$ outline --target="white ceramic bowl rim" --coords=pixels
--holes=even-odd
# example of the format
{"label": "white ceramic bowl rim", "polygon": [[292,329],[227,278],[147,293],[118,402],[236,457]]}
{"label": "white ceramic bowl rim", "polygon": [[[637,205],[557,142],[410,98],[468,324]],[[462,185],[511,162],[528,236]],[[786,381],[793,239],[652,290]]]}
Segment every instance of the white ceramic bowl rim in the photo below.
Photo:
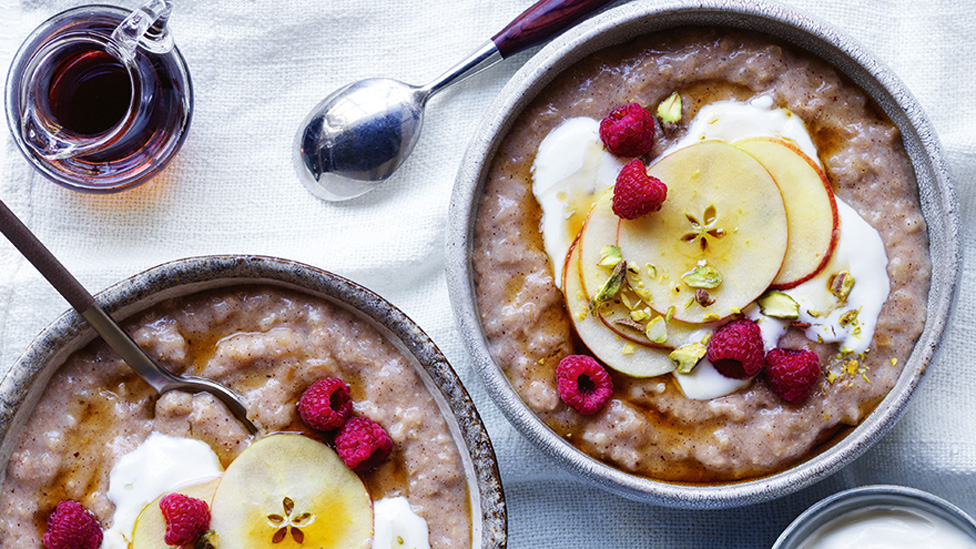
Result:
{"label": "white ceramic bowl rim", "polygon": [[820,528],[834,519],[850,512],[854,512],[876,506],[883,507],[899,507],[923,511],[942,519],[959,529],[971,538],[976,544],[976,521],[957,506],[928,492],[913,488],[894,485],[871,485],[843,491],[826,498],[815,504],[798,516],[783,532],[771,549],[796,549]]}
{"label": "white ceramic bowl rim", "polygon": [[[459,329],[491,397],[514,426],[541,449],[572,472],[608,490],[635,500],[685,508],[720,508],[758,503],[789,494],[828,476],[856,458],[888,431],[902,413],[935,353],[951,311],[960,261],[958,206],[938,138],[914,97],[890,70],[850,39],[824,24],[774,3],[750,0],[636,0],[600,14],[550,43],[517,72],[488,110],[463,159],[456,180],[450,208],[446,251],[449,290]],[[662,482],[630,474],[588,457],[551,430],[525,405],[489,352],[479,317],[470,262],[473,243],[473,220],[492,156],[520,112],[559,73],[592,52],[657,30],[696,25],[720,26],[759,31],[789,42],[827,61],[870,94],[902,132],[905,147],[917,174],[922,211],[928,226],[933,267],[925,327],[895,386],[874,412],[840,442],[812,458],[778,474],[742,482],[719,485],[687,485]]]}
{"label": "white ceramic bowl rim", "polygon": [[[480,528],[482,548],[503,549],[507,546],[507,512],[495,454],[486,430],[466,390],[447,360],[429,337],[404,313],[375,293],[345,278],[302,263],[274,257],[228,255],[187,258],[163,264],[124,280],[96,295],[97,302],[115,318],[121,319],[169,298],[215,287],[268,283],[320,296],[365,318],[406,355],[415,359],[428,375],[455,416],[463,443],[459,450],[470,455],[463,458],[473,470],[477,494],[471,494],[481,511],[480,523],[475,521],[476,532]],[[3,477],[16,437],[6,437],[7,433],[17,433],[27,419],[48,380],[67,357],[94,339],[95,334],[80,315],[70,309],[42,331],[27,348],[0,384],[0,483]]]}

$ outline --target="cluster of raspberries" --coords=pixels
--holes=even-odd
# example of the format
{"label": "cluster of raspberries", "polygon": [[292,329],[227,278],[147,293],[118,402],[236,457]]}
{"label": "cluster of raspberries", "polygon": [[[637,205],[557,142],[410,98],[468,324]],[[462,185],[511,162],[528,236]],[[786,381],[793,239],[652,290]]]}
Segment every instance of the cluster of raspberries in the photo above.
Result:
{"label": "cluster of raspberries", "polygon": [[382,426],[367,417],[350,417],[352,413],[352,405],[349,386],[339,378],[325,378],[315,382],[302,395],[297,406],[300,417],[307,426],[314,429],[335,434],[334,443],[338,455],[349,468],[358,473],[369,472],[385,461],[392,451],[392,440]]}
{"label": "cluster of raspberries", "polygon": [[612,204],[613,213],[624,219],[636,219],[659,210],[667,195],[667,186],[658,179],[647,174],[642,161],[636,158],[650,151],[654,144],[656,125],[654,117],[645,109],[635,102],[612,109],[610,114],[601,121],[599,128],[599,135],[607,150],[617,156],[635,158],[622,169],[616,179]]}
{"label": "cluster of raspberries", "polygon": [[760,330],[757,324],[751,320],[743,318],[729,323],[721,327],[708,342],[707,351],[707,358],[721,374],[727,377],[741,379],[757,375],[764,370],[766,378],[772,391],[786,401],[793,403],[801,403],[810,395],[821,373],[821,365],[818,355],[808,350],[774,349],[765,354]]}
{"label": "cluster of raspberries", "polygon": [[[47,530],[43,536],[42,543],[46,549],[98,549],[103,541],[103,532],[96,518],[77,501],[65,500],[59,503],[47,520]],[[159,504],[166,526],[164,541],[168,546],[192,546],[209,528],[211,516],[208,504],[202,500],[177,493],[171,493],[162,498]]]}

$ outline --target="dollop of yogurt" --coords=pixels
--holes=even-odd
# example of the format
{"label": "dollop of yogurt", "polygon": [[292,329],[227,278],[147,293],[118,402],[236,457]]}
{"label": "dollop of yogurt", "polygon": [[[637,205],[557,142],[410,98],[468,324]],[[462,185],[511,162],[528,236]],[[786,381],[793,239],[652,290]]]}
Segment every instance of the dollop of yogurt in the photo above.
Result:
{"label": "dollop of yogurt", "polygon": [[662,157],[674,150],[686,147],[705,140],[714,139],[730,142],[753,137],[777,137],[791,141],[819,165],[821,165],[816,148],[802,120],[788,109],[775,107],[772,97],[766,96],[759,96],[747,102],[733,101],[720,101],[711,103],[702,107],[693,119],[685,136],[669,148]]}
{"label": "dollop of yogurt", "polygon": [[[890,291],[890,281],[887,275],[887,256],[879,233],[851,207],[837,197],[840,233],[836,248],[829,262],[816,276],[794,288],[783,291],[799,304],[799,321],[811,325],[804,332],[809,340],[840,344],[843,351],[859,355],[867,350],[876,329],[878,317]],[[853,276],[855,283],[846,301],[842,302],[829,291],[830,278],[841,271],[847,271]],[[766,331],[785,333],[790,323],[786,321],[764,316],[756,310],[750,316]],[[840,317],[851,311],[856,311],[856,320],[843,322]]]}
{"label": "dollop of yogurt", "polygon": [[800,549],[867,549],[874,548],[897,549],[976,549],[976,540],[940,517],[915,509],[891,507],[876,507],[850,513],[829,521],[800,545]]}
{"label": "dollop of yogurt", "polygon": [[398,496],[384,498],[374,503],[374,515],[375,519],[373,549],[430,549],[427,523],[425,519],[414,513],[405,497]]}
{"label": "dollop of yogurt", "polygon": [[594,202],[615,183],[616,177],[628,160],[616,157],[605,150],[599,136],[599,121],[586,117],[569,118],[552,130],[539,145],[532,168],[533,192],[542,209],[541,225],[545,249],[553,266],[556,285],[561,288],[564,265],[567,254]]}
{"label": "dollop of yogurt", "polygon": [[215,478],[222,474],[222,468],[218,458],[209,445],[199,440],[165,435],[154,431],[141,445],[118,460],[110,473],[108,497],[115,505],[112,527],[105,532],[101,549],[128,549],[131,536],[138,515],[147,505],[166,492]]}

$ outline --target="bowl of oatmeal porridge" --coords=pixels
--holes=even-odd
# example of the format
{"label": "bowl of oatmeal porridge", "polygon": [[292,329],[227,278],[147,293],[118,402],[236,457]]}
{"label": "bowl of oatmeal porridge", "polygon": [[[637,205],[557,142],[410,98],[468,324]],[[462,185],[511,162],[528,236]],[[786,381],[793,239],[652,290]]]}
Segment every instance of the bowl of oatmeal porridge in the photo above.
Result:
{"label": "bowl of oatmeal porridge", "polygon": [[[686,508],[718,508],[758,503],[791,493],[839,470],[878,440],[901,416],[935,354],[951,308],[959,261],[958,208],[936,135],[911,94],[889,70],[850,39],[819,22],[773,4],[731,1],[634,2],[609,10],[545,47],[503,89],[471,142],[458,173],[451,205],[447,251],[449,288],[459,328],[492,397],[513,424],[547,454],[583,478],[630,499]],[[626,172],[629,181],[658,179],[668,187],[664,199],[620,181]],[[643,142],[644,149],[615,148],[613,131]],[[637,195],[651,212],[630,219]],[[616,109],[636,103],[642,113]]]}
{"label": "bowl of oatmeal porridge", "polygon": [[[285,546],[301,546],[318,532],[344,547],[403,541],[423,547],[506,547],[506,509],[493,449],[477,411],[450,365],[426,334],[397,308],[370,291],[337,275],[290,260],[257,256],[208,256],[165,263],[111,287],[95,297],[150,355],[172,371],[217,379],[242,395],[259,432],[251,437],[213,397],[172,391],[159,396],[131,372],[73,311],[61,316],[37,337],[0,384],[0,461],[3,465],[0,546],[41,547],[49,516],[61,500],[77,501],[98,521],[106,547],[157,547],[151,514],[154,498],[178,489],[211,504],[211,528],[224,538],[219,500],[270,494],[278,509],[267,510],[267,534]],[[296,404],[308,388],[322,379],[341,380],[347,387],[348,423],[379,425],[393,444],[377,463],[353,465],[342,453],[344,426],[336,432],[300,417]],[[317,493],[342,494],[349,506],[330,507],[315,520]],[[303,481],[283,489],[276,474],[256,474],[263,467]],[[334,522],[363,526],[340,543]],[[324,461],[310,466],[311,456],[321,456]]]}

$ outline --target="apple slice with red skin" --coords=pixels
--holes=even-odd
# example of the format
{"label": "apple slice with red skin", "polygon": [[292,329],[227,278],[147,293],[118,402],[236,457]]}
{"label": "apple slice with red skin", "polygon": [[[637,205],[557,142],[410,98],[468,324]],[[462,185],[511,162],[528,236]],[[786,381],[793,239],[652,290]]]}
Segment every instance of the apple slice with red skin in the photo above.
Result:
{"label": "apple slice with red skin", "polygon": [[794,144],[779,138],[765,137],[756,137],[737,141],[732,143],[755,157],[769,172],[778,186],[782,195],[787,215],[789,240],[783,264],[771,286],[777,289],[787,289],[797,286],[818,274],[829,262],[837,243],[839,218],[835,198],[828,179],[818,165],[805,153]]}
{"label": "apple slice with red skin", "polygon": [[[768,288],[782,267],[788,240],[786,211],[779,188],[766,168],[749,153],[720,141],[704,141],[676,151],[655,162],[647,171],[668,185],[668,196],[659,211],[639,219],[619,221],[618,244],[625,259],[636,264],[653,266],[657,276],[643,279],[644,289],[649,292],[653,308],[662,314],[674,306],[674,319],[694,324],[720,320],[741,311]],[[704,265],[715,270],[723,277],[721,283],[713,287],[693,286],[685,276]],[[701,306],[694,296],[699,288],[707,292],[711,303]]]}
{"label": "apple slice with red skin", "polygon": [[608,328],[599,317],[589,312],[589,298],[582,286],[579,264],[579,251],[580,237],[571,247],[564,268],[563,287],[567,308],[578,336],[594,356],[614,370],[633,377],[652,377],[668,373],[674,370],[674,364],[669,358],[667,349],[632,344],[632,353],[625,354],[624,349],[628,342],[618,334]]}

